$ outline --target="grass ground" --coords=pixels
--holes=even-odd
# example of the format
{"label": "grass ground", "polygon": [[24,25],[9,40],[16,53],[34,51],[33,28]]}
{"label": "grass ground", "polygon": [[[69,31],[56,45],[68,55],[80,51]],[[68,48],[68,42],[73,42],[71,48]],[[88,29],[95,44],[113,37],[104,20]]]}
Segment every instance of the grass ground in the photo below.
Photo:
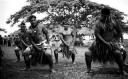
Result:
{"label": "grass ground", "polygon": [[[92,64],[92,69],[94,72],[90,74],[86,74],[86,67],[84,59],[84,53],[87,49],[84,47],[85,48],[79,47],[77,47],[77,50],[78,54],[76,56],[76,64],[71,64],[71,59],[69,59],[63,58],[61,54],[59,56],[59,62],[58,64],[54,64],[54,68],[56,72],[54,73],[50,73],[48,70],[48,66],[45,66],[39,65],[35,67],[34,68],[33,66],[31,71],[21,71],[19,70],[25,67],[24,65],[23,58],[21,62],[16,62],[15,63],[16,59],[14,52],[14,47],[2,47],[5,53],[3,63],[0,69],[1,70],[0,75],[1,73],[1,79],[120,79],[122,78],[119,74],[118,71],[117,67],[118,68],[116,64],[112,65],[105,65],[104,68],[101,64],[95,63]],[[128,75],[127,75],[123,77],[124,79],[128,79]],[[128,57],[127,57],[126,61],[127,63],[128,61]],[[54,61],[54,58],[53,59]]]}

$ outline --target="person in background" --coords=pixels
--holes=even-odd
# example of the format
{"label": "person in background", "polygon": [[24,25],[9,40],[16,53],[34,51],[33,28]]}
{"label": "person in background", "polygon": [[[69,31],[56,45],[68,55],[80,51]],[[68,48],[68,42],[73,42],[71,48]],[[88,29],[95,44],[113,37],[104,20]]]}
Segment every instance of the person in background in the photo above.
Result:
{"label": "person in background", "polygon": [[3,39],[1,35],[0,36],[0,45],[3,45]]}

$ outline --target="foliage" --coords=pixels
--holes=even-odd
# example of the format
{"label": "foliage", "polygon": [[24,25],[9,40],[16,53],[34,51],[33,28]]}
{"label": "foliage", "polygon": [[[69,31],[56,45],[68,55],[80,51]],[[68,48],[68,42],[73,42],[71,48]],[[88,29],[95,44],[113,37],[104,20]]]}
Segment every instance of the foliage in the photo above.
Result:
{"label": "foliage", "polygon": [[[100,15],[99,15],[100,10],[104,7],[109,7],[112,11],[112,15],[110,16],[114,19],[112,20],[118,23],[122,26],[124,26],[125,23],[122,22],[123,18],[123,17],[121,16],[125,14],[115,9],[108,6],[102,4],[98,4],[93,2],[91,2],[87,0],[28,0],[26,1],[30,3],[30,5],[24,6],[21,10],[10,16],[10,17],[7,22],[7,23],[11,23],[12,22],[13,24],[17,23],[19,19],[30,16],[31,15],[35,13],[36,12],[40,12],[40,13],[44,12],[48,12],[49,16],[48,15],[47,19],[45,17],[45,21],[46,20],[48,20],[52,23],[50,24],[59,24],[66,25],[64,24],[72,25],[76,25],[74,26],[79,27],[83,21],[87,21],[87,18],[85,18],[89,15],[92,15],[95,20],[97,20],[98,19]],[[93,22],[95,22],[94,20]]]}

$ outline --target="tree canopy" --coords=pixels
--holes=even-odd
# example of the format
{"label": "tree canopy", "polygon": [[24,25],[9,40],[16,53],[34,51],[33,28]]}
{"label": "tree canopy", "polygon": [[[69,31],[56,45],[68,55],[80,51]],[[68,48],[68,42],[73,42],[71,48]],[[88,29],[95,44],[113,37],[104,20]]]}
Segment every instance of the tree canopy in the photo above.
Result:
{"label": "tree canopy", "polygon": [[[100,4],[94,3],[96,2],[91,2],[87,0],[28,0],[26,1],[30,3],[30,5],[29,5],[24,6],[21,10],[20,10],[14,14],[10,16],[10,17],[7,22],[8,23],[12,23],[13,25],[18,22],[19,22],[19,19],[27,17],[37,12],[37,13],[41,13],[46,12],[50,15],[44,19],[42,20],[45,21],[50,21],[51,24],[55,24],[68,25],[73,25],[77,27],[79,27],[83,22],[87,22],[88,21],[87,18],[88,15],[92,15],[95,21],[92,22],[94,22],[98,19],[100,15],[99,14],[101,13],[99,13],[102,8],[106,7],[110,8],[112,12],[111,17],[113,18],[114,22],[117,22],[123,29],[123,26],[126,24],[121,20],[123,20],[123,16],[125,15],[124,13],[117,10],[106,5]],[[86,27],[88,26],[86,25],[85,25]]]}

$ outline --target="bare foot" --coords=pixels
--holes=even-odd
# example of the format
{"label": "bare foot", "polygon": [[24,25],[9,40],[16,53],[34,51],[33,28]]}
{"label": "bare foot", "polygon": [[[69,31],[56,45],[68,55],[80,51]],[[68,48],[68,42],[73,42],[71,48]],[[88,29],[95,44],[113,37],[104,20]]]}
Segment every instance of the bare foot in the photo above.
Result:
{"label": "bare foot", "polygon": [[72,62],[72,64],[76,64],[76,62]]}
{"label": "bare foot", "polygon": [[123,75],[128,75],[128,73],[125,71],[123,71]]}
{"label": "bare foot", "polygon": [[55,73],[56,71],[53,69],[50,70],[51,73]]}
{"label": "bare foot", "polygon": [[92,73],[93,71],[91,69],[87,69],[86,73]]}
{"label": "bare foot", "polygon": [[20,62],[20,60],[16,60],[15,62]]}

